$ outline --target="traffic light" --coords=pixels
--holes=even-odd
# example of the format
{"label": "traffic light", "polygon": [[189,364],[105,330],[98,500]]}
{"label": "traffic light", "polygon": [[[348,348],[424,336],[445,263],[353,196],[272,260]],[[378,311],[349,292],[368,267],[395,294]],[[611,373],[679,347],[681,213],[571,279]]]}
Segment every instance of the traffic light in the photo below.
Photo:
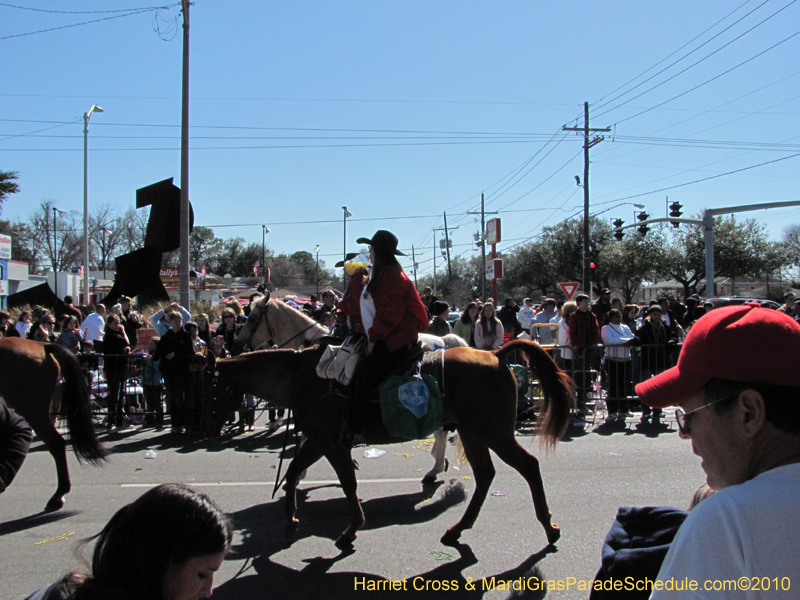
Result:
{"label": "traffic light", "polygon": [[[641,222],[647,221],[650,217],[650,215],[644,211],[637,214],[637,219]],[[650,228],[646,225],[640,225],[638,228],[638,232],[644,237],[648,232]]]}
{"label": "traffic light", "polygon": [[[617,229],[623,226],[625,222],[624,220],[618,218],[613,221],[613,228]],[[622,231],[614,231],[614,237],[619,241],[623,240],[624,234]]]}
{"label": "traffic light", "polygon": [[[669,216],[675,218],[681,217],[682,213],[681,208],[682,210],[682,205],[677,201],[672,203],[669,207],[670,208],[670,212]],[[679,227],[680,224],[676,222],[670,222],[675,227]]]}

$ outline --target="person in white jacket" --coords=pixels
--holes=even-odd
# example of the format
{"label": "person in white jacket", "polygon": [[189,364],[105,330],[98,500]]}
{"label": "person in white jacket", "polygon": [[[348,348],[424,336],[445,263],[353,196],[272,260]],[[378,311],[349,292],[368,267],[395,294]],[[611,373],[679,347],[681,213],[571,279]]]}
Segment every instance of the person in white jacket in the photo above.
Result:
{"label": "person in white jacket", "polygon": [[517,318],[523,331],[530,335],[530,329],[534,316],[534,309],[530,298],[525,298],[523,301],[523,306],[518,313]]}
{"label": "person in white jacket", "polygon": [[563,360],[563,369],[571,375],[573,367],[572,361],[573,357],[573,353],[569,333],[569,318],[577,309],[577,303],[573,301],[567,301],[562,308],[562,317],[553,320],[558,326],[557,345],[561,352],[561,357]]}
{"label": "person in white jacket", "polygon": [[611,420],[624,419],[629,413],[627,406],[627,399],[631,382],[631,355],[630,348],[634,335],[630,328],[622,323],[622,316],[620,311],[616,309],[611,309],[608,314],[609,323],[602,327],[601,335],[605,348],[606,365],[608,376],[608,397],[607,404]]}
{"label": "person in white jacket", "polygon": [[494,305],[490,300],[483,305],[483,309],[479,318],[475,325],[475,347],[482,350],[492,350],[500,348],[503,342],[504,329],[502,324],[496,315]]}

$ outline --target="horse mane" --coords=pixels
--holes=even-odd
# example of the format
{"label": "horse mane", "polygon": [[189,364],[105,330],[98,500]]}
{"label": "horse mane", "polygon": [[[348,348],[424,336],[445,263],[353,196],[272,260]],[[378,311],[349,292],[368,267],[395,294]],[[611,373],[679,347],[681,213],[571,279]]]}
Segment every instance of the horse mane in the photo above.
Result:
{"label": "horse mane", "polygon": [[315,324],[321,326],[319,323],[301,311],[298,310],[286,303],[278,300],[270,300],[273,307],[293,315],[307,325]]}

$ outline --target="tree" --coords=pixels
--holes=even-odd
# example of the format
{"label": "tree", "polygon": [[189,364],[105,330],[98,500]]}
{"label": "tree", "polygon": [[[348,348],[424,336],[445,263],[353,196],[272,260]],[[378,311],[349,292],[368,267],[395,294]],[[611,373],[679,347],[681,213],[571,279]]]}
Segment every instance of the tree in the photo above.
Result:
{"label": "tree", "polygon": [[644,236],[638,234],[629,234],[621,241],[610,240],[603,247],[600,254],[603,265],[608,271],[608,275],[621,291],[625,302],[630,304],[644,281],[654,281],[664,270],[664,250],[666,243],[663,225]]}
{"label": "tree", "polygon": [[189,256],[190,264],[200,267],[202,263],[220,252],[223,246],[223,240],[217,238],[211,228],[200,226],[195,226],[190,233],[189,244]]}
{"label": "tree", "polygon": [[40,259],[36,252],[34,241],[34,235],[28,224],[20,221],[13,222],[0,220],[0,233],[11,236],[12,241],[11,254],[12,259],[15,260],[28,263],[30,273],[40,273]]}
{"label": "tree", "polygon": [[[555,226],[543,228],[541,241],[550,248],[552,264],[559,281],[582,281],[583,273],[583,218],[563,221]],[[605,221],[594,217],[590,217],[589,228],[589,260],[597,265],[592,275],[592,284],[596,292],[603,287],[609,287],[609,271],[608,266],[604,264],[601,255],[602,249],[612,238],[611,226]]]}
{"label": "tree", "polygon": [[542,295],[546,295],[550,292],[555,291],[560,280],[554,262],[553,247],[543,241],[539,240],[519,247],[515,254],[506,256],[504,260],[504,278],[501,283],[503,291],[513,296],[523,297],[531,297],[534,291],[540,291]]}
{"label": "tree", "polygon": [[[82,236],[77,235],[79,218],[75,211],[59,215],[54,240],[54,221],[53,210],[54,202],[50,200],[45,200],[40,203],[39,210],[30,217],[31,244],[34,256],[39,259],[37,267],[50,270],[54,266],[58,271],[63,271],[79,263],[82,253]],[[82,235],[82,218],[80,230]]]}
{"label": "tree", "polygon": [[2,212],[3,204],[9,195],[19,193],[19,186],[17,182],[19,175],[17,171],[0,171],[0,215]]}

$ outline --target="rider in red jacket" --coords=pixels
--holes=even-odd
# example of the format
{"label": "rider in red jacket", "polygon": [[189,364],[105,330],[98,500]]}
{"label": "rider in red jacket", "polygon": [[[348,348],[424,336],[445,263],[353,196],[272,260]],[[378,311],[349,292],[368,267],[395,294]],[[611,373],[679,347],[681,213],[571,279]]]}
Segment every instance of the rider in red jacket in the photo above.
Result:
{"label": "rider in red jacket", "polygon": [[374,393],[374,388],[399,367],[412,361],[421,351],[417,336],[428,328],[427,312],[413,283],[403,271],[396,258],[405,254],[397,250],[398,240],[390,231],[380,230],[371,238],[358,238],[357,243],[370,245],[370,256],[373,266],[370,280],[361,296],[361,314],[363,325],[369,339],[369,353],[360,363],[354,383],[354,400],[357,404],[353,413],[356,420],[355,429],[359,428],[358,418],[365,411],[367,402]]}

